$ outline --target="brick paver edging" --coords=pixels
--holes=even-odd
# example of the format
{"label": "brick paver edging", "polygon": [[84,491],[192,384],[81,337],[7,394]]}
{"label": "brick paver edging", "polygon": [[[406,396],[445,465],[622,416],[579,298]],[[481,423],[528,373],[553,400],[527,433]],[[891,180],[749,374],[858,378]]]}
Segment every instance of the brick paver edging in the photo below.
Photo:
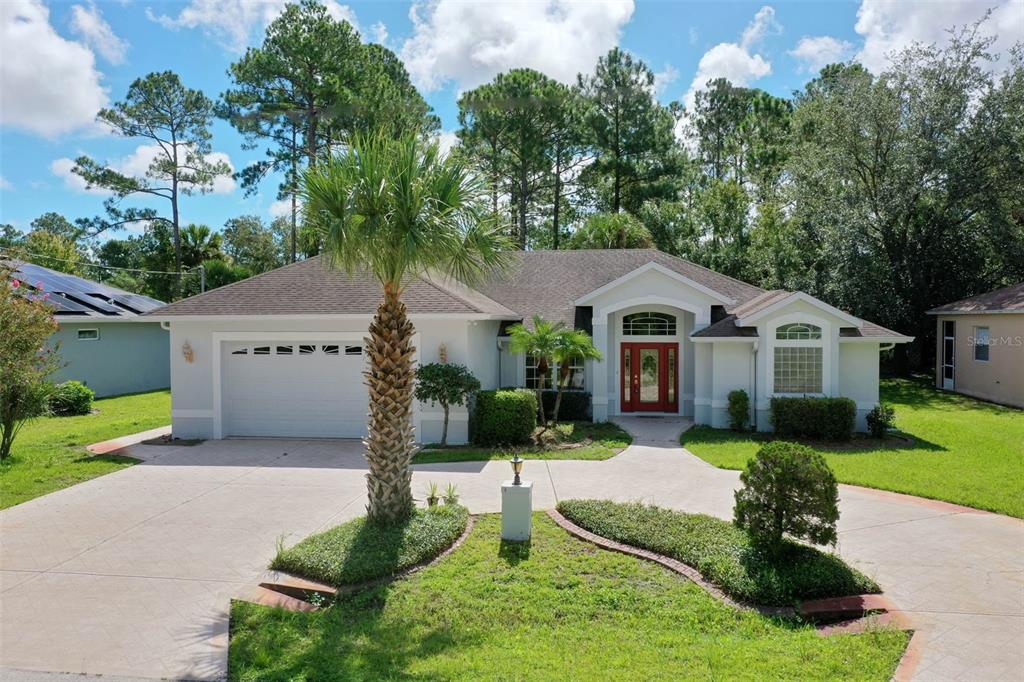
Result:
{"label": "brick paver edging", "polygon": [[455,542],[436,557],[393,574],[361,583],[343,586],[339,588],[282,572],[279,573],[286,579],[281,582],[261,582],[258,586],[273,592],[286,595],[304,604],[308,603],[306,595],[312,591],[327,596],[341,596],[384,585],[407,577],[442,560],[461,546],[469,536],[475,524],[475,515],[468,515],[465,528]]}

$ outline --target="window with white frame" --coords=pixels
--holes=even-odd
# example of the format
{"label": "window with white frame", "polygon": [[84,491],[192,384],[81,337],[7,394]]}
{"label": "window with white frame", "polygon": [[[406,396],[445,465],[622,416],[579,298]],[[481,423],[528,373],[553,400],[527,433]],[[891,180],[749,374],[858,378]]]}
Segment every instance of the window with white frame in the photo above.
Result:
{"label": "window with white frame", "polygon": [[623,335],[634,336],[672,336],[676,334],[676,317],[670,314],[657,312],[639,312],[623,316]]}
{"label": "window with white frame", "polygon": [[[583,358],[571,360],[569,367],[571,373],[565,390],[584,390],[584,363]],[[541,376],[538,370],[538,355],[527,354],[525,361],[526,372],[525,383],[526,388],[533,389],[541,388],[540,383]],[[556,388],[557,370],[556,364],[549,360],[548,375],[543,387],[549,389]]]}
{"label": "window with white frame", "polygon": [[806,323],[794,323],[780,326],[776,329],[773,364],[774,392],[778,394],[814,394],[823,392],[823,355],[822,332],[820,327]]}
{"label": "window with white frame", "polygon": [[90,328],[86,329],[81,329],[77,330],[77,339],[90,341],[99,340],[100,337],[98,328]]}
{"label": "window with white frame", "polygon": [[974,327],[974,334],[973,342],[974,350],[974,359],[977,361],[989,362],[990,342],[990,331],[988,327]]}

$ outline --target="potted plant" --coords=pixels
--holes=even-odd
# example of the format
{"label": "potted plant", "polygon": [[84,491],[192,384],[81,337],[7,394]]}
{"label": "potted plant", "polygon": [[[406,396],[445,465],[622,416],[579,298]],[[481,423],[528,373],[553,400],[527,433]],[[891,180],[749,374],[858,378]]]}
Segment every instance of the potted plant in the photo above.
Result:
{"label": "potted plant", "polygon": [[459,497],[456,486],[453,483],[449,482],[445,490],[443,498],[445,505],[456,505],[459,501]]}
{"label": "potted plant", "polygon": [[427,488],[427,501],[428,507],[434,507],[437,505],[440,498],[439,491],[440,493],[439,485],[435,482],[429,482]]}

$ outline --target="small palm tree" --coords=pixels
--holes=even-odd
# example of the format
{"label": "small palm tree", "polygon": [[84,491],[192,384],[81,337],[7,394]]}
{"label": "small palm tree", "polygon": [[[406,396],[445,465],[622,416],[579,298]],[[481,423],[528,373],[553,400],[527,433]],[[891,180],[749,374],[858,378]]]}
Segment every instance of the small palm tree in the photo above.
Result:
{"label": "small palm tree", "polygon": [[413,134],[394,139],[382,135],[356,136],[345,152],[305,172],[303,190],[307,223],[322,232],[328,261],[344,268],[349,274],[368,272],[377,278],[382,286],[383,298],[372,321],[366,345],[370,368],[364,373],[369,390],[369,419],[366,446],[369,518],[378,522],[395,523],[408,515],[413,507],[410,463],[415,452],[411,412],[414,384],[412,336],[415,332],[400,296],[410,280],[431,270],[470,284],[506,261],[509,243],[487,218],[487,190],[480,178],[455,156],[441,156],[437,144],[429,144]]}
{"label": "small palm tree", "polygon": [[553,357],[558,367],[557,391],[553,410],[552,421],[557,423],[563,392],[567,386],[571,375],[571,365],[573,360],[601,359],[602,355],[593,344],[591,337],[585,331],[572,329],[564,329],[557,335],[556,346]]}
{"label": "small palm tree", "polygon": [[566,330],[563,322],[552,323],[535,314],[532,319],[532,330],[520,323],[511,327],[509,331],[511,353],[523,354],[535,357],[537,361],[537,383],[535,387],[539,414],[539,420],[542,426],[547,425],[543,401],[543,391],[547,386],[551,366],[554,361],[559,344],[559,337]]}

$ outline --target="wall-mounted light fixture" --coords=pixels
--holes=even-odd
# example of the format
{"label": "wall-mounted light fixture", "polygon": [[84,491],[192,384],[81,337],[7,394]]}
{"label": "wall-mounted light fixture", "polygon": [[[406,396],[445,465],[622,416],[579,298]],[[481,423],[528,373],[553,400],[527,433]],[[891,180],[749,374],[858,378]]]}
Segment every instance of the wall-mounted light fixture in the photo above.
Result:
{"label": "wall-mounted light fixture", "polygon": [[446,344],[442,342],[438,348],[438,352],[439,362],[442,364],[447,364],[448,360],[448,353]]}
{"label": "wall-mounted light fixture", "polygon": [[182,347],[182,354],[186,362],[191,364],[194,359],[194,352],[189,342],[186,340]]}

